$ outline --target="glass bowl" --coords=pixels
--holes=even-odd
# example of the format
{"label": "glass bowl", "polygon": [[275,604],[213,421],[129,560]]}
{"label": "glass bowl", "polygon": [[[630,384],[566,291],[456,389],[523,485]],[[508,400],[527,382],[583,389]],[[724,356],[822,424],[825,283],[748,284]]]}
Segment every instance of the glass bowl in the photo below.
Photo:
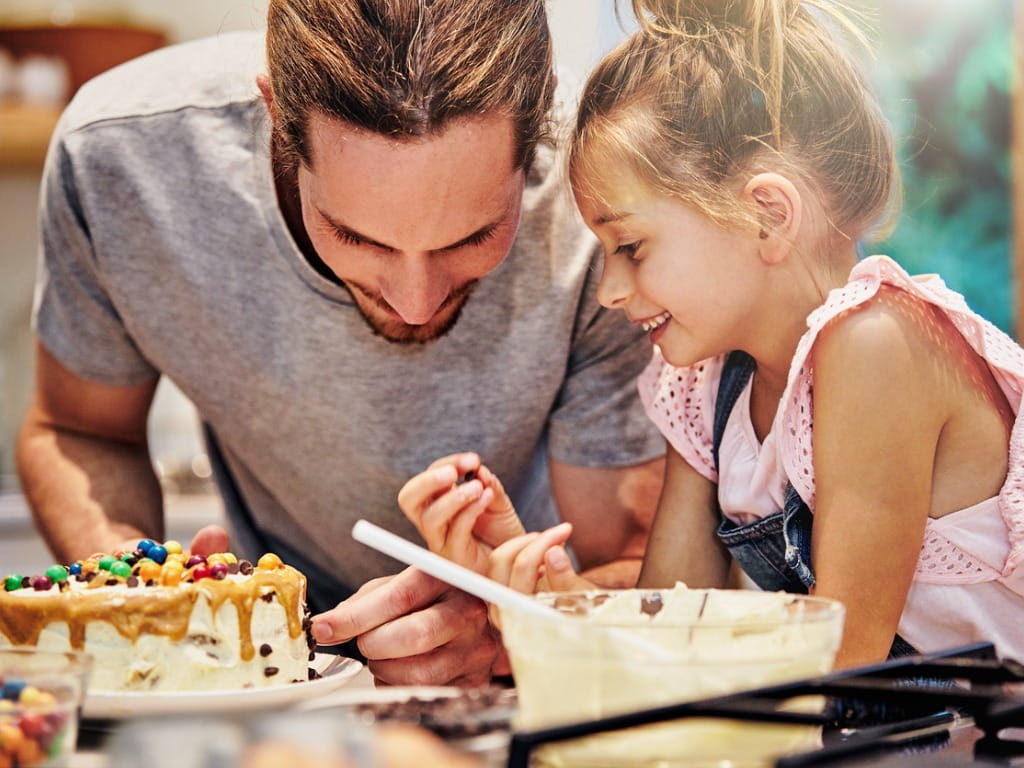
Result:
{"label": "glass bowl", "polygon": [[79,714],[87,686],[92,660],[90,655],[78,652],[45,651],[28,648],[0,648],[0,765],[13,765],[25,768],[40,766],[64,766],[74,752],[77,740]]}
{"label": "glass bowl", "polygon": [[[831,671],[842,634],[844,608],[838,601],[801,595],[751,590],[689,589],[681,584],[672,589],[654,590],[633,589],[539,594],[536,599],[562,615],[558,617],[499,608],[502,637],[514,673],[519,705],[515,727],[528,730],[585,721],[662,705],[711,697],[824,674]],[[741,765],[747,755],[779,754],[806,746],[820,734],[806,727],[741,725],[725,721],[691,721],[634,729],[642,738],[606,734],[581,740],[579,748],[573,746],[571,761],[547,760],[551,764],[576,764]],[[822,704],[804,701],[792,705],[804,709]]]}

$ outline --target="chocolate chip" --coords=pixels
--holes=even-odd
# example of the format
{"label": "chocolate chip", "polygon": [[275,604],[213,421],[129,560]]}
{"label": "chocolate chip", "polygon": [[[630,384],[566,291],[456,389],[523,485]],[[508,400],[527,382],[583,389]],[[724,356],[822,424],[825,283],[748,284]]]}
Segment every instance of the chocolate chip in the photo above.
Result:
{"label": "chocolate chip", "polygon": [[647,615],[654,616],[662,610],[663,606],[663,599],[660,592],[654,592],[643,595],[641,599],[641,612]]}
{"label": "chocolate chip", "polygon": [[265,643],[260,646],[259,651],[260,656],[263,657],[269,656],[272,652],[272,647],[268,644]]}
{"label": "chocolate chip", "polygon": [[264,669],[264,673],[265,677],[273,677],[279,672],[279,668],[271,666],[269,666]]}
{"label": "chocolate chip", "polygon": [[67,591],[70,587],[70,583],[66,580],[58,582],[58,587],[61,592]]}
{"label": "chocolate chip", "polygon": [[77,573],[74,577],[77,582],[85,582],[89,580],[89,574]]}
{"label": "chocolate chip", "polygon": [[141,566],[137,564],[131,568],[131,575],[134,576],[138,576],[140,572],[141,568]]}
{"label": "chocolate chip", "polygon": [[254,567],[252,563],[247,560],[242,559],[238,564],[240,574],[241,573],[244,575],[250,575],[254,571]]}
{"label": "chocolate chip", "polygon": [[21,589],[26,589],[30,587],[31,581],[30,577],[26,576],[22,578],[21,585]]}
{"label": "chocolate chip", "polygon": [[276,593],[274,591],[270,591],[260,596],[261,600],[268,603],[272,602]]}
{"label": "chocolate chip", "polygon": [[308,657],[308,661],[314,661],[316,657],[316,653],[311,650]]}
{"label": "chocolate chip", "polygon": [[116,578],[111,578],[106,580],[105,585],[108,586],[112,586],[116,585],[120,583],[120,580]]}
{"label": "chocolate chip", "polygon": [[320,679],[321,675],[314,669],[310,667],[308,670],[308,680],[312,681],[313,680]]}
{"label": "chocolate chip", "polygon": [[139,583],[140,583],[138,577],[132,574],[126,581],[126,586],[130,588],[138,587]]}
{"label": "chocolate chip", "polygon": [[98,572],[94,571],[90,571],[89,573],[85,575],[85,581],[90,582],[98,576]]}
{"label": "chocolate chip", "polygon": [[145,584],[146,587],[152,587],[156,585],[156,583],[155,579],[148,579]]}

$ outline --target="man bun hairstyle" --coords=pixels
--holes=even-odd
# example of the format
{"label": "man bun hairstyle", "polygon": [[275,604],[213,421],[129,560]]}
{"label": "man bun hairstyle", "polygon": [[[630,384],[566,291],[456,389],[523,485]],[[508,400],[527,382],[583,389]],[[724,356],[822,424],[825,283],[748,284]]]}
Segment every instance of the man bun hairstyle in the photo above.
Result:
{"label": "man bun hairstyle", "polygon": [[543,0],[270,0],[267,21],[267,61],[275,111],[275,131],[280,151],[289,160],[311,164],[307,131],[310,112],[315,110],[364,130],[400,140],[439,134],[455,119],[502,113],[512,119],[516,128],[515,168],[529,167],[537,144],[549,138],[548,114],[553,97],[552,50]]}
{"label": "man bun hairstyle", "polygon": [[762,170],[779,169],[799,177],[820,195],[831,224],[844,238],[857,239],[881,233],[895,218],[900,189],[891,129],[855,60],[832,33],[840,28],[861,44],[864,38],[838,3],[819,0],[631,0],[640,29],[605,58],[588,80],[581,98],[569,156],[569,176],[584,194],[597,194],[585,181],[597,177],[609,158],[622,162],[657,192],[675,196],[725,227],[751,220],[751,212],[742,206],[736,193],[746,178]]}

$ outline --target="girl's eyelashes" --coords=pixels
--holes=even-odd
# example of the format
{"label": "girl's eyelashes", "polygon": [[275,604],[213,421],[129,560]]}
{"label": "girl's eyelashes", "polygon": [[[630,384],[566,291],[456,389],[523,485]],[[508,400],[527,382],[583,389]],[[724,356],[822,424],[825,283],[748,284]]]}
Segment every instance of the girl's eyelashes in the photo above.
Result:
{"label": "girl's eyelashes", "polygon": [[637,260],[637,251],[640,245],[640,241],[626,243],[618,246],[615,251],[615,254],[620,255],[624,255],[631,260]]}

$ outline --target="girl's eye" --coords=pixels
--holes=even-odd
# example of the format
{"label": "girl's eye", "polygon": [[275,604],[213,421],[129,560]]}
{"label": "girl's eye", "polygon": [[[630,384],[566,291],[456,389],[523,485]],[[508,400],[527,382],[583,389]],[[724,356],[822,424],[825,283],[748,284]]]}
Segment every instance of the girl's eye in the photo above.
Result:
{"label": "girl's eye", "polygon": [[628,243],[620,245],[615,251],[615,254],[619,255],[623,255],[633,261],[637,260],[637,251],[641,243],[638,241],[636,242]]}

